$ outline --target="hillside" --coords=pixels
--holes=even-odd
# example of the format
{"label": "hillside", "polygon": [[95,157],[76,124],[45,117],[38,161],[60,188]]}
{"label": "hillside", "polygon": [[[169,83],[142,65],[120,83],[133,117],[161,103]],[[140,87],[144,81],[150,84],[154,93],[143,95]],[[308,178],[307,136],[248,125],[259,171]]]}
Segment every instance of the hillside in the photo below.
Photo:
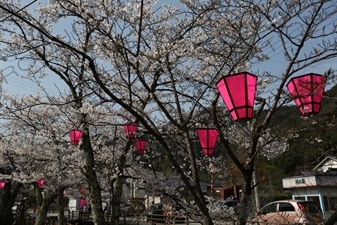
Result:
{"label": "hillside", "polygon": [[[261,191],[275,196],[283,193],[282,182],[282,178],[295,175],[299,175],[303,170],[311,170],[319,162],[328,155],[337,155],[337,140],[336,136],[337,132],[337,121],[335,121],[337,101],[337,85],[325,93],[321,107],[320,113],[308,119],[303,119],[300,114],[297,106],[285,106],[280,108],[273,117],[270,123],[271,130],[280,134],[286,134],[290,131],[297,131],[298,137],[288,140],[289,150],[275,158],[269,160],[260,156],[257,163],[258,177]],[[219,173],[215,175],[215,182],[228,186],[240,180],[238,176],[242,176],[236,170],[232,168],[230,173],[232,176],[228,178],[223,176]],[[160,157],[153,161],[154,167],[158,170],[163,172],[169,175],[172,174],[172,166],[168,165],[164,157]],[[209,179],[209,174],[202,172],[201,179]],[[222,154],[220,149],[215,153]]]}
{"label": "hillside", "polygon": [[[289,150],[275,159],[273,161],[274,165],[282,169],[285,175],[296,175],[302,170],[307,170],[312,168],[327,155],[335,155],[336,153],[337,140],[335,136],[337,130],[335,118],[337,111],[336,112],[337,98],[337,85],[325,93],[322,103],[320,113],[310,118],[306,119],[302,119],[296,106],[284,107],[280,109],[273,119],[272,126],[277,128],[275,129],[294,130],[298,131],[299,137],[293,139],[289,139]],[[282,128],[277,125],[282,123]]]}
{"label": "hillside", "polygon": [[307,171],[313,168],[324,158],[329,155],[336,156],[337,154],[337,140],[336,136],[337,132],[337,122],[335,119],[337,112],[336,108],[337,104],[337,86],[334,86],[324,94],[320,113],[310,118],[304,119],[301,117],[299,111],[296,106],[288,106],[280,108],[273,118],[270,125],[272,130],[281,134],[284,134],[288,131],[297,131],[298,137],[294,138],[288,140],[289,148],[286,152],[273,159],[269,160],[263,158],[259,160],[258,177],[259,177],[261,189],[268,193],[277,195],[283,192],[282,183],[282,178],[285,177],[301,174],[301,171]]}

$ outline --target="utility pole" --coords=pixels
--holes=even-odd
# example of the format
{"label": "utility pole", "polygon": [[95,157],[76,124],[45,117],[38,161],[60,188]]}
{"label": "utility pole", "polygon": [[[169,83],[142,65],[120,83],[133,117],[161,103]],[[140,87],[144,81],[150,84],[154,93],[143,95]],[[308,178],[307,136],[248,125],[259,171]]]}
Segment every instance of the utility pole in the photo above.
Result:
{"label": "utility pole", "polygon": [[256,167],[254,164],[254,170],[252,176],[253,174],[253,180],[254,192],[253,190],[255,200],[255,204],[256,212],[260,209],[260,203],[258,190],[257,177],[256,171]]}

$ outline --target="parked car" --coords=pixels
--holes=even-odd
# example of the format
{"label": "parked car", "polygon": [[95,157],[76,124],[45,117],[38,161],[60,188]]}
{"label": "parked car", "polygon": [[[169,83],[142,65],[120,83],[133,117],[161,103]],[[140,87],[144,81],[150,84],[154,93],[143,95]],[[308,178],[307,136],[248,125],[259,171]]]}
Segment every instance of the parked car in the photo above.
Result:
{"label": "parked car", "polygon": [[215,216],[214,214],[213,217],[224,218],[230,218],[234,216],[235,214],[235,209],[238,205],[238,201],[234,200],[220,200],[214,204],[217,209],[215,212]]}
{"label": "parked car", "polygon": [[322,212],[315,202],[302,200],[279,200],[281,201],[276,201],[269,203],[260,209],[257,214],[252,220],[253,224],[317,224],[324,221]]}
{"label": "parked car", "polygon": [[122,205],[121,203],[120,209],[121,215],[124,216],[130,216],[134,214],[135,212],[136,214],[136,210],[134,206],[132,205],[134,204],[128,203],[123,203]]}
{"label": "parked car", "polygon": [[150,205],[148,209],[144,211],[144,215],[146,216],[146,221],[149,222],[149,221],[160,222],[165,221],[164,214],[164,207],[162,203],[158,203],[156,204]]}
{"label": "parked car", "polygon": [[180,205],[169,204],[158,203],[156,204],[150,205],[148,209],[144,211],[144,215],[146,216],[146,221],[148,222],[150,221],[160,223],[173,223],[184,222],[185,220],[185,215],[180,211],[181,209]]}
{"label": "parked car", "polygon": [[217,207],[222,208],[233,208],[238,205],[238,202],[235,200],[219,200],[216,204]]}

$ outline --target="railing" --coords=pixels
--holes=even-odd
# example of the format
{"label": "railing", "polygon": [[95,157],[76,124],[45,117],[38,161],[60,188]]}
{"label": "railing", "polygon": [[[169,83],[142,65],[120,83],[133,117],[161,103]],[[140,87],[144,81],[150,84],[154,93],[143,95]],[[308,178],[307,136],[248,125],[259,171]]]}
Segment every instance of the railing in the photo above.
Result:
{"label": "railing", "polygon": [[188,217],[184,216],[179,217],[174,215],[156,214],[152,214],[150,215],[146,215],[146,221],[144,222],[148,222],[152,224],[160,223],[173,224],[180,223],[189,224],[189,221]]}
{"label": "railing", "polygon": [[162,214],[153,214],[135,213],[130,215],[129,213],[126,214],[122,213],[120,219],[120,224],[126,225],[135,224],[139,225],[140,224],[154,225],[159,223],[164,224],[189,224],[189,218],[185,216],[181,216]]}
{"label": "railing", "polygon": [[[191,220],[188,216],[184,215],[178,216],[174,215],[156,214],[150,214],[150,215],[143,213],[132,213],[134,214],[126,213],[121,213],[119,219],[121,225],[147,225],[170,224],[174,224],[172,225],[179,224],[184,225],[184,224],[188,225],[198,223],[197,221]],[[72,225],[81,222],[88,221],[92,220],[92,216],[90,212],[72,211],[72,215],[71,218],[67,218],[67,225]],[[221,225],[238,225],[238,222],[230,219],[223,220],[213,219],[214,224]],[[54,217],[47,218],[46,223],[48,225],[57,225],[57,216],[52,216]],[[25,220],[23,225],[34,225],[34,218],[27,216],[26,215]],[[105,218],[106,222],[109,222],[111,218],[109,214],[105,214]]]}
{"label": "railing", "polygon": [[[144,214],[136,214],[132,216],[124,216],[120,217],[120,224],[125,225],[148,225],[169,224],[175,224],[180,225],[178,224],[184,225],[184,224],[188,225],[193,224],[200,224],[199,222],[192,220],[189,216],[185,215],[178,216],[174,215],[156,214],[152,214],[148,215]],[[239,224],[237,220],[228,218],[226,219],[215,219],[214,218],[213,223],[219,225],[237,225]]]}

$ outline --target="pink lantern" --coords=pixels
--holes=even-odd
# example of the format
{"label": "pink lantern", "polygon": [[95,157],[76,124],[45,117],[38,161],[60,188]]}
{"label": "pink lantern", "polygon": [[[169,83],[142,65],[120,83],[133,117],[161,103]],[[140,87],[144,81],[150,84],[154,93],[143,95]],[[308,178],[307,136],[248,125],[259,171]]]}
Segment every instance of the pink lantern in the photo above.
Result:
{"label": "pink lantern", "polygon": [[144,154],[146,146],[146,140],[140,139],[135,141],[136,148],[139,154]]}
{"label": "pink lantern", "polygon": [[126,134],[128,139],[134,139],[136,134],[137,127],[136,125],[132,123],[129,123],[124,125],[124,130]]}
{"label": "pink lantern", "polygon": [[216,129],[214,128],[197,128],[197,132],[200,144],[204,155],[213,155],[215,146],[217,141],[218,135],[218,133]]}
{"label": "pink lantern", "polygon": [[257,76],[246,72],[225,76],[220,79],[216,84],[219,91],[223,99],[225,104],[233,119],[235,121],[250,119],[253,117],[253,110],[256,90]]}
{"label": "pink lantern", "polygon": [[37,184],[40,189],[45,183],[46,182],[42,179],[38,180]]}
{"label": "pink lantern", "polygon": [[64,188],[63,193],[64,196],[65,194],[66,196],[67,192]]}
{"label": "pink lantern", "polygon": [[312,74],[308,74],[293,78],[288,82],[287,86],[288,90],[295,102],[300,111],[301,115],[305,116],[319,113],[321,107],[321,103],[326,81],[326,76],[310,73]]}
{"label": "pink lantern", "polygon": [[71,141],[71,144],[76,146],[77,145],[78,145],[82,136],[82,131],[77,129],[74,129],[69,132],[69,133]]}
{"label": "pink lantern", "polygon": [[3,181],[1,181],[0,184],[0,190],[4,188],[6,183]]}
{"label": "pink lantern", "polygon": [[85,188],[81,187],[80,186],[79,191],[82,195],[84,193],[84,189]]}

